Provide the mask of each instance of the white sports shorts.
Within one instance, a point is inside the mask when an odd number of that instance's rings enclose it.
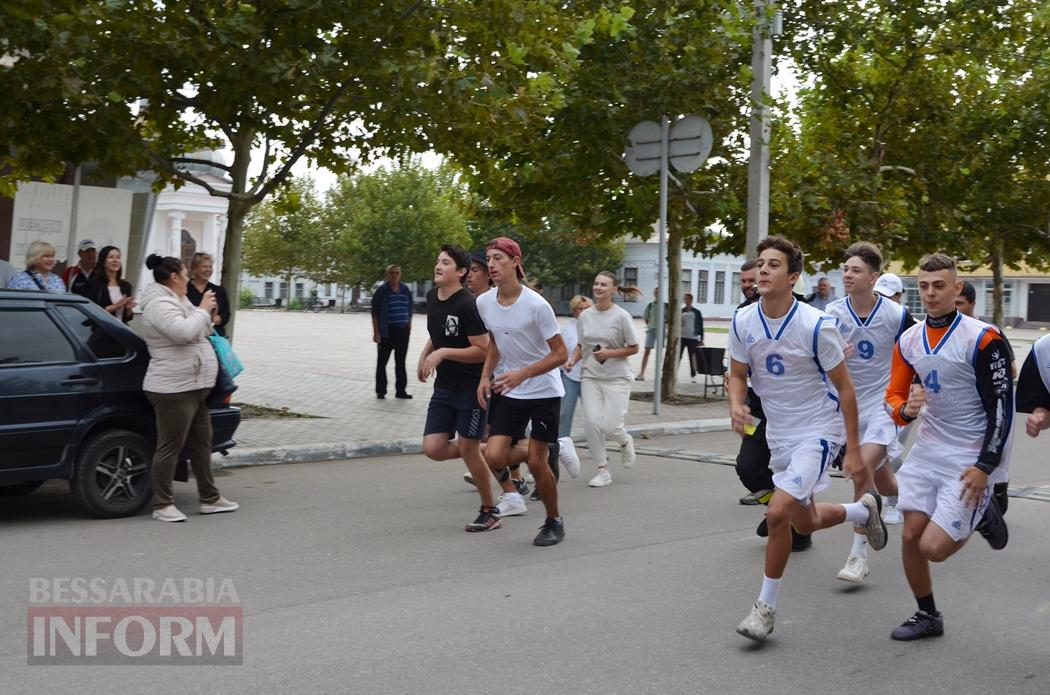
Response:
[[[807,506],[812,497],[830,486],[829,470],[842,444],[826,439],[814,439],[801,441],[790,445],[779,446],[771,448],[770,468],[773,472],[772,480],[776,488],[783,490]]]
[[[897,473],[898,491],[898,509],[902,511],[916,511],[924,513],[956,542],[969,537],[983,516],[991,495],[992,485],[988,484],[982,497],[976,508],[965,506],[960,496],[963,489],[960,478],[963,468],[953,474],[930,466],[913,450]]]

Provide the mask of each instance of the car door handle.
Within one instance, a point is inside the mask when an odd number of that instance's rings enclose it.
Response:
[[[100,382],[98,378],[82,376],[75,376],[61,381],[60,384],[67,386],[91,386],[96,385]]]

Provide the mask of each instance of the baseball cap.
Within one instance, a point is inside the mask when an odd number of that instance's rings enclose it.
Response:
[[[519,258],[519,265],[516,266],[516,272],[519,279],[525,278],[525,272],[521,263],[522,255],[519,244],[514,240],[507,237],[498,237],[487,243],[486,250],[498,250],[513,258]]]
[[[77,251],[84,251],[90,249],[96,249],[97,251],[97,246],[93,240],[88,239],[84,239],[77,244]]]
[[[475,251],[470,254],[470,261],[478,263],[485,268],[487,273],[487,257],[484,249]]]
[[[890,273],[884,273],[878,279],[874,287],[874,291],[886,297],[891,297],[899,293],[903,292],[903,284],[901,280],[896,274]]]

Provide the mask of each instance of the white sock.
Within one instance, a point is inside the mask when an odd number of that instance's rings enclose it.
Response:
[[[846,517],[845,521],[857,525],[863,526],[867,524],[869,517],[869,513],[868,508],[858,501],[853,503],[845,504],[841,505],[845,511]]]
[[[782,578],[773,579],[764,575],[761,591],[757,600],[766,604],[775,610],[777,597],[782,579]]]
[[[851,555],[855,555],[866,559],[867,557],[868,542],[865,534],[857,533],[853,533],[853,543],[851,551]]]

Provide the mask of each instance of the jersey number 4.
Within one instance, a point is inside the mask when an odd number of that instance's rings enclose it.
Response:
[[[938,376],[936,368],[935,370],[931,370],[924,380],[923,385],[925,389],[934,393],[939,393],[941,387],[938,381]]]
[[[783,375],[785,371],[785,367],[783,363],[783,357],[780,355],[775,353],[767,356],[766,363],[766,368],[769,373],[775,376]]]

